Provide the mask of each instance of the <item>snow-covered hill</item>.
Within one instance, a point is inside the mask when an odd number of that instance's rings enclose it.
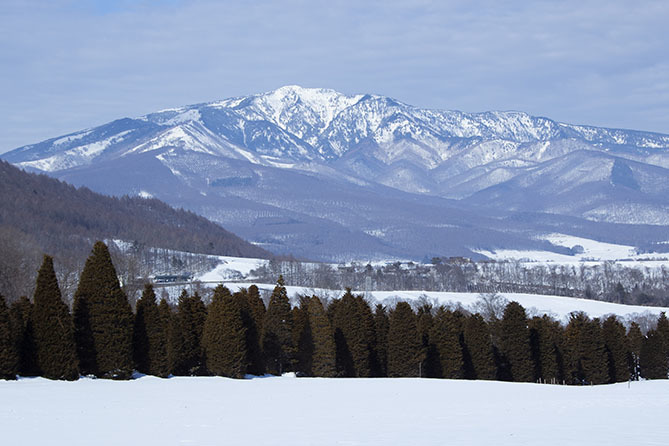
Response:
[[[195,445],[215,444],[290,445],[518,445],[663,445],[669,436],[665,415],[669,409],[669,384],[667,380],[646,381],[595,386],[565,386],[538,384],[408,378],[340,379],[276,377],[241,380],[216,377],[182,377],[166,379],[144,377],[131,381],[94,380],[85,378],[74,382],[54,381],[39,378],[0,382],[0,428],[3,444],[98,445],[138,444]]]
[[[577,237],[598,233],[609,240],[620,228],[596,225],[592,222],[656,226],[648,230],[636,228],[617,242],[639,245],[669,240],[669,135],[565,124],[519,112],[470,113],[421,109],[387,97],[365,94],[347,95],[331,90],[286,86],[267,93],[170,109],[132,119],[124,118],[112,123],[16,149],[2,157],[23,168],[40,171],[101,192],[115,194],[147,194],[206,215],[255,242],[277,251],[319,258],[348,258],[363,254],[421,257],[432,254],[471,254],[477,248],[538,248],[532,236],[541,231],[555,232],[555,225],[578,227]],[[517,227],[503,220],[524,213]],[[559,215],[547,224],[542,215]]]

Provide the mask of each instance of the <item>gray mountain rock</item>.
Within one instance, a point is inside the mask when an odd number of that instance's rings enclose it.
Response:
[[[132,119],[128,118],[20,148],[1,157],[27,170],[42,172],[108,194],[149,195],[198,212],[270,250],[312,258],[334,260],[389,257],[425,258],[434,255],[477,255],[474,250],[506,247],[560,249],[536,238],[539,233],[555,231],[644,247],[669,239],[669,135],[565,124],[519,112],[468,113],[417,108],[386,97],[371,95],[345,95],[332,90],[287,86],[268,93],[170,109]]]

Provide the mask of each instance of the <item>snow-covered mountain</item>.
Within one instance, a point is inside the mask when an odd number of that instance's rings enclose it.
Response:
[[[204,214],[267,248],[318,258],[389,255],[410,257],[467,252],[470,248],[535,245],[534,234],[560,226],[577,235],[598,235],[637,245],[669,240],[669,135],[565,124],[519,112],[468,113],[417,108],[381,95],[345,95],[332,90],[287,86],[267,93],[165,110],[133,119],[125,118],[100,126],[16,149],[2,157],[26,169],[40,171],[105,193],[150,195]]]

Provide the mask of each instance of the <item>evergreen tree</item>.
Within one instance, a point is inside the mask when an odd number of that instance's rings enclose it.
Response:
[[[419,343],[419,349],[418,358],[420,362],[419,373],[420,378],[421,376],[432,377],[433,373],[435,357],[434,349],[431,346],[429,335],[433,325],[434,319],[432,313],[432,305],[428,304],[423,304],[418,308],[416,316],[417,318],[417,328]]]
[[[36,280],[36,287],[34,293],[32,318],[38,366],[44,378],[54,379],[75,380],[79,377],[75,342],[73,322],[67,306],[63,301],[53,266],[53,261],[51,257],[45,255]]]
[[[662,344],[662,350],[665,361],[669,367],[669,321],[666,316],[664,312],[662,312],[659,317],[657,322],[656,331],[659,337]]]
[[[534,369],[531,358],[530,335],[527,318],[525,310],[519,303],[514,301],[509,303],[505,308],[503,317],[500,323],[500,350],[505,359],[508,366],[507,371],[507,378],[512,381],[521,382],[529,382],[533,381],[534,375]]]
[[[641,332],[640,327],[636,322],[631,322],[627,335],[627,344],[629,349],[628,360],[629,368],[633,379],[638,380],[640,376],[640,368],[639,361],[643,340],[643,336]]]
[[[375,368],[378,368],[377,342],[375,330],[374,315],[369,305],[362,295],[354,297],[358,307],[358,313],[360,320],[360,327],[361,334],[360,338],[363,339],[360,350],[354,348],[353,355],[354,361],[356,361],[356,368],[360,376],[369,377],[375,376]]]
[[[153,354],[151,358],[150,369],[151,374],[160,377],[168,377],[170,373],[169,352],[169,338],[170,326],[173,315],[168,303],[165,298],[162,298],[158,306],[158,324],[157,328],[154,332],[155,336],[155,345],[150,343]]]
[[[262,343],[264,362],[268,372],[272,374],[279,375],[291,369],[292,362],[295,351],[292,338],[292,320],[291,307],[284,284],[283,276],[280,276],[271,296],[269,304],[263,324]]]
[[[430,340],[439,356],[438,368],[435,372],[438,377],[442,377],[448,379],[463,379],[465,368],[464,357],[462,349],[462,316],[451,311],[447,310],[443,307],[439,307],[434,317],[434,321],[430,336]]]
[[[251,285],[248,289],[246,294],[249,305],[250,311],[256,326],[258,333],[262,333],[262,325],[265,317],[266,309],[262,299],[260,295],[260,291],[256,285]]]
[[[615,316],[610,316],[602,323],[602,333],[608,359],[609,369],[609,383],[622,382],[629,380],[631,375],[629,368],[628,357],[629,353],[628,351],[625,327],[619,322]]]
[[[381,304],[377,304],[375,308],[374,317],[374,327],[376,342],[376,364],[374,364],[374,371],[373,376],[383,377],[384,376],[388,376],[387,367],[388,334],[389,328],[389,319],[385,307]]]
[[[647,379],[667,379],[667,365],[663,350],[664,346],[660,334],[655,330],[650,330],[647,335],[642,341],[639,359],[640,371],[641,376]]]
[[[11,329],[9,316],[9,312],[4,297],[0,294],[0,379],[15,379],[18,371],[19,359],[11,334]]]
[[[245,293],[241,293],[247,299],[247,305],[243,307],[243,319],[246,330],[247,344],[247,348],[249,364],[247,372],[253,375],[262,375],[265,370],[263,362],[262,348],[260,342],[261,340],[262,326],[266,310],[258,289],[256,285],[251,285]]]
[[[491,337],[488,325],[480,314],[475,314],[470,316],[466,319],[463,334],[464,343],[469,353],[470,363],[470,368],[465,363],[465,378],[470,379],[495,380],[496,374],[496,369],[494,361]]]
[[[121,289],[109,252],[105,244],[99,241],[94,246],[91,254],[85,263],[74,298],[74,315],[75,337],[80,369],[85,374],[93,374],[99,377],[119,379],[126,379],[131,376],[133,369],[132,346],[132,333],[134,320],[131,308],[125,295]]]
[[[293,326],[293,345],[296,346],[295,367],[295,371],[302,376],[312,376],[312,360],[315,347],[308,315],[308,305],[310,298],[306,296],[300,296],[299,301],[299,306],[292,308]]]
[[[390,315],[389,322],[388,345],[388,376],[393,377],[408,377],[419,376],[420,370],[419,371],[420,360],[419,356],[420,350],[416,320],[416,316],[408,303],[400,301]]]
[[[530,342],[535,374],[534,379],[539,382],[548,383],[558,383],[563,381],[563,365],[561,348],[562,328],[559,322],[552,320],[549,316],[545,315],[541,317],[535,317],[529,321],[528,325],[530,329]]]
[[[133,350],[136,367],[139,372],[157,376],[166,376],[166,366],[167,324],[159,309],[154,290],[152,284],[146,284],[141,297],[137,302],[133,335]]]
[[[18,373],[21,376],[37,376],[41,375],[37,363],[37,357],[32,318],[33,305],[26,296],[23,296],[12,304],[9,311],[12,330],[12,339],[19,356]]]
[[[246,331],[243,323],[241,302],[239,298],[234,298],[226,287],[219,285],[214,291],[213,300],[209,307],[204,327],[202,344],[205,352],[207,370],[216,375],[238,378],[242,378],[245,374],[247,369]]]
[[[172,315],[169,333],[168,351],[169,367],[173,374],[179,376],[193,376],[205,374],[204,353],[201,343],[204,326],[207,314],[206,308],[197,291],[191,297],[184,288],[179,298],[176,314]]]
[[[576,384],[600,384],[608,381],[609,366],[600,324],[598,319],[591,320],[582,312],[575,312],[570,315],[570,321],[565,331],[565,352],[567,359],[567,368],[566,373],[570,382]]]
[[[150,366],[150,351],[149,336],[150,328],[147,327],[151,325],[150,319],[154,318],[157,319],[158,315],[157,305],[155,301],[155,294],[151,284],[146,284],[140,298],[136,303],[135,316],[133,334],[133,356],[136,370],[141,373],[146,374],[150,374],[149,370]]]
[[[374,346],[376,342],[374,328],[374,318],[368,305],[361,296],[353,296],[349,288],[346,293],[332,304],[332,323],[334,328],[338,376],[355,377],[367,377],[371,376],[375,359]]]
[[[319,297],[313,296],[309,301],[307,306],[309,323],[314,347],[311,367],[313,376],[324,377],[332,377],[336,375],[336,368],[335,347],[333,331]]]
[[[589,341],[589,345],[591,350],[591,361],[584,361],[584,368],[588,381],[593,384],[603,384],[608,382],[609,374],[609,367],[600,320],[595,317],[587,326],[586,337]]]

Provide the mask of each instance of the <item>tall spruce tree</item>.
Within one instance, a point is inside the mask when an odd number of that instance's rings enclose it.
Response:
[[[180,376],[194,376],[206,374],[204,359],[204,353],[201,342],[207,313],[205,305],[196,291],[191,297],[184,288],[179,298],[176,313],[172,315],[169,332],[168,349],[169,367],[172,374]]]
[[[388,345],[388,376],[393,377],[414,377],[421,375],[421,361],[419,356],[420,350],[420,345],[418,335],[416,316],[408,303],[404,302],[399,302],[395,308],[390,314],[389,322]]]
[[[601,327],[600,319],[596,318],[591,320],[587,326],[586,337],[589,341],[591,352],[590,354],[592,359],[584,362],[585,370],[588,381],[593,384],[603,384],[608,382],[609,370],[608,360]]]
[[[260,343],[261,339],[262,322],[265,312],[264,304],[260,296],[257,286],[251,285],[248,290],[242,289],[233,295],[234,299],[239,299],[242,310],[242,319],[244,327],[246,330],[246,345],[248,364],[247,373],[253,375],[262,375],[264,372],[264,368],[262,350]]]
[[[32,316],[37,362],[43,377],[51,379],[74,380],[79,377],[73,322],[67,305],[63,302],[53,265],[53,259],[49,256],[45,255],[37,276],[33,300],[34,304]]]
[[[307,308],[309,324],[313,341],[313,356],[311,362],[311,368],[313,376],[324,377],[331,377],[336,376],[336,369],[335,346],[333,332],[329,320],[323,307],[321,301],[318,297],[314,296],[309,300]]]
[[[619,382],[623,382],[629,380],[631,375],[628,361],[629,351],[626,340],[626,330],[622,323],[619,322],[615,316],[610,316],[602,323],[602,333],[608,359],[609,369],[609,378],[608,382],[612,383]]]
[[[376,369],[378,369],[378,365],[377,342],[375,330],[374,315],[369,304],[362,295],[355,296],[361,321],[361,325],[363,337],[366,341],[366,349],[361,352],[361,358],[364,363],[368,365],[368,369],[364,371],[364,376],[369,377],[376,376]],[[362,367],[357,370],[362,371]]]
[[[75,337],[80,369],[83,374],[93,374],[99,377],[117,379],[129,379],[133,370],[132,343],[132,334],[134,319],[130,305],[120,286],[118,278],[108,250],[105,244],[99,241],[95,245],[84,266],[74,298],[74,315]]]
[[[417,328],[419,343],[419,351],[418,355],[420,363],[420,377],[432,377],[432,372],[431,368],[434,355],[431,347],[429,335],[433,325],[434,320],[432,312],[433,308],[431,304],[425,303],[417,308]]]
[[[152,375],[163,377],[168,377],[171,371],[169,360],[169,338],[170,326],[173,315],[170,307],[165,298],[162,298],[158,306],[158,326],[155,332],[156,338],[155,348],[152,347],[154,353],[151,360],[150,371]]]
[[[512,381],[519,382],[532,382],[534,378],[534,368],[531,358],[530,334],[528,326],[528,322],[525,310],[518,302],[513,301],[506,306],[503,317],[500,323],[500,350],[505,359],[508,366],[507,371],[507,378]]]
[[[387,356],[388,342],[389,320],[385,307],[381,304],[377,304],[374,313],[374,327],[376,342],[376,362],[373,376],[383,377],[387,375]]]
[[[41,374],[38,367],[32,317],[33,305],[26,296],[23,296],[12,304],[9,310],[10,314],[10,321],[12,328],[12,336],[16,351],[18,352],[19,358],[18,373],[22,376],[38,376]]]
[[[567,377],[572,384],[600,384],[608,381],[609,366],[600,324],[598,319],[590,320],[584,312],[575,312],[570,315],[570,320],[565,331],[565,354],[567,358]]]
[[[137,370],[142,373],[158,376],[165,376],[166,366],[167,324],[159,309],[154,290],[152,284],[146,284],[141,297],[137,300],[133,337],[133,353]]]
[[[656,330],[650,330],[642,341],[639,359],[640,373],[643,378],[650,379],[667,379],[668,373],[666,359],[663,350],[664,348],[661,336]]]
[[[496,369],[493,354],[491,336],[488,325],[480,314],[474,314],[466,318],[463,334],[464,343],[468,351],[470,360],[470,366],[465,365],[465,378],[470,379],[494,380],[496,376]]]
[[[302,376],[312,376],[312,365],[313,355],[315,347],[308,313],[308,304],[311,298],[307,296],[300,296],[299,301],[299,305],[292,309],[293,323],[293,343],[296,347],[295,366],[295,371]]]
[[[264,320],[264,316],[266,311],[265,305],[260,295],[260,291],[256,285],[251,285],[248,289],[246,294],[252,316],[260,334],[262,331],[262,324]]]
[[[136,370],[141,373],[149,374],[150,362],[150,344],[149,346],[150,319],[157,318],[157,305],[155,301],[155,294],[151,284],[145,284],[144,289],[140,298],[136,303],[133,336],[133,356]]]
[[[665,361],[669,367],[669,320],[664,312],[661,312],[657,322],[656,329],[657,334],[659,337],[662,344],[662,350]]]
[[[292,320],[291,307],[287,294],[284,281],[282,276],[280,276],[271,296],[269,304],[263,324],[262,343],[264,361],[267,371],[272,374],[279,375],[290,370],[292,366],[295,353],[295,348],[292,337],[292,328],[293,324]]]
[[[638,380],[640,376],[640,368],[639,361],[643,340],[643,336],[639,325],[635,322],[631,322],[627,335],[627,344],[629,349],[628,360],[629,367],[633,380]]]
[[[563,329],[560,323],[547,315],[540,317],[536,317],[530,320],[528,324],[530,331],[530,340],[533,362],[535,366],[535,380],[544,383],[560,383],[564,380],[563,371],[562,345]]]
[[[246,328],[244,326],[242,318],[242,308],[240,299],[234,298],[226,287],[219,285],[214,291],[213,300],[209,307],[204,327],[202,344],[204,348],[206,360],[206,366],[209,372],[215,375],[237,378],[241,378],[245,375],[247,368]]]
[[[335,333],[335,340],[338,375],[349,377],[371,377],[374,361],[374,345],[376,341],[374,329],[374,318],[368,305],[362,296],[353,296],[349,288],[342,297],[331,304],[333,316],[332,322]]]
[[[6,304],[4,297],[0,294],[0,379],[6,379],[8,380],[15,379],[18,371],[19,360],[19,356],[15,348],[15,345],[11,336],[11,330],[9,314],[9,310]]]
[[[430,340],[439,356],[438,369],[434,371],[438,377],[449,379],[464,379],[465,365],[461,339],[463,335],[462,318],[462,314],[457,314],[440,306],[436,312],[432,329],[430,335]]]

